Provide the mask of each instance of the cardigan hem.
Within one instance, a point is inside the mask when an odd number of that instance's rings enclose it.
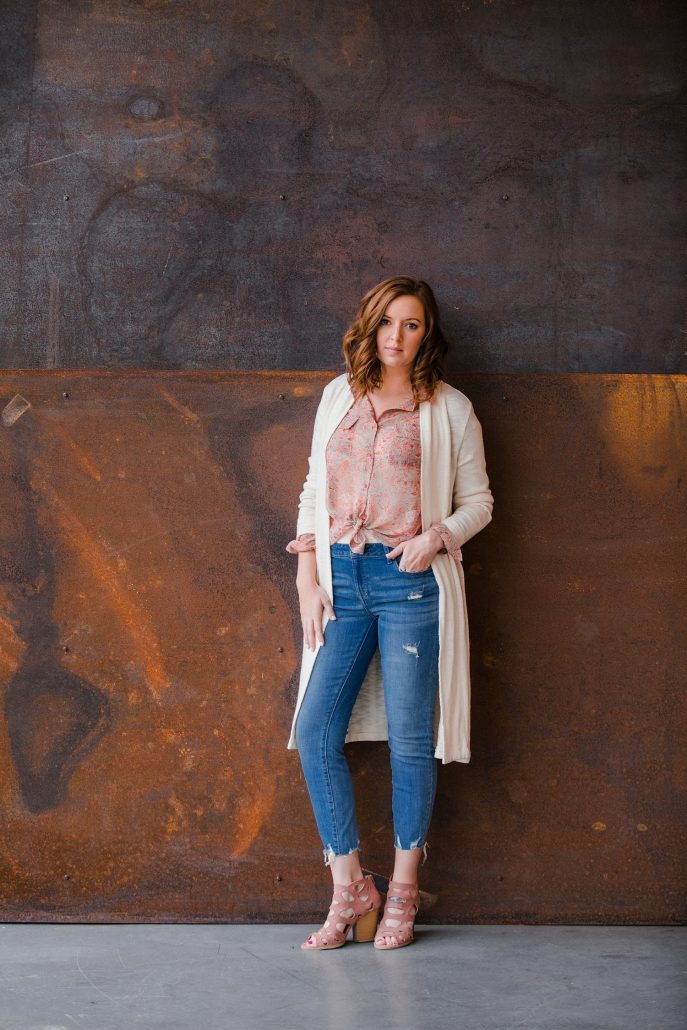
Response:
[[[434,752],[434,756],[437,760],[441,760],[442,764],[449,764],[453,762],[458,762],[468,764],[471,760],[471,751],[462,752],[453,757],[446,758],[443,752],[437,753],[438,747]],[[349,737],[347,736],[344,743],[367,742],[373,741],[386,742],[387,738],[383,738],[376,735],[361,733],[356,733]],[[294,741],[290,740],[287,744],[287,750],[298,750],[297,745]]]

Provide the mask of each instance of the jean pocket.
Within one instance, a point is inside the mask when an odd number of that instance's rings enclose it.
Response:
[[[391,561],[400,575],[420,576],[429,574],[433,575],[431,564],[427,569],[414,571],[400,568],[400,561],[402,556],[399,556]]]

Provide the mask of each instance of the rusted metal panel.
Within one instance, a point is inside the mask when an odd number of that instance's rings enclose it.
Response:
[[[6,0],[0,7],[3,86],[0,96],[3,244],[0,250],[1,367],[45,368],[332,369],[339,365],[341,336],[364,289],[393,273],[420,275],[436,287],[457,371],[684,372],[684,247],[676,227],[684,218],[684,5],[665,0],[645,4],[458,2],[291,0],[177,0],[173,3],[74,2],[70,0]]]
[[[13,372],[0,374],[0,680],[3,696],[0,762],[0,919],[60,921],[315,921],[328,903],[328,879],[296,751],[286,751],[300,655],[294,560],[282,548],[293,533],[316,403],[329,374]],[[481,375],[452,380],[471,398],[482,423],[495,505],[493,522],[463,549],[470,609],[473,681],[472,762],[439,767],[438,795],[421,883],[439,897],[427,920],[475,922],[679,922],[684,920],[684,805],[685,537],[684,492],[686,376]],[[387,745],[347,745],[357,786],[365,866],[388,876],[393,842]]]

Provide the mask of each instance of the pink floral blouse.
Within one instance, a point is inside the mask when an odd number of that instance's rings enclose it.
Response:
[[[419,412],[412,398],[404,405],[384,411],[378,421],[368,395],[364,394],[347,412],[332,435],[326,447],[327,485],[326,507],[330,515],[330,545],[345,538],[354,552],[363,553],[366,542],[382,542],[392,547],[422,532],[420,488],[420,472],[421,454]],[[438,532],[444,542],[443,552],[447,551],[458,561],[462,560],[462,554],[453,534],[443,522],[437,522],[430,527]],[[291,554],[315,548],[315,534],[306,533],[289,542],[285,549]]]

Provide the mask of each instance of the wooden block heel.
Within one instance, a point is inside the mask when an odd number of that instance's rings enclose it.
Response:
[[[374,940],[378,924],[380,913],[380,909],[373,909],[368,913],[360,917],[353,928],[353,940],[358,943],[370,942]]]
[[[353,927],[353,939],[357,942],[368,942],[374,940],[382,904],[382,899],[370,874],[348,884],[335,884],[332,901],[328,915],[323,927],[310,935],[306,942],[301,945],[302,950],[329,950],[341,947],[345,944],[349,930]]]

